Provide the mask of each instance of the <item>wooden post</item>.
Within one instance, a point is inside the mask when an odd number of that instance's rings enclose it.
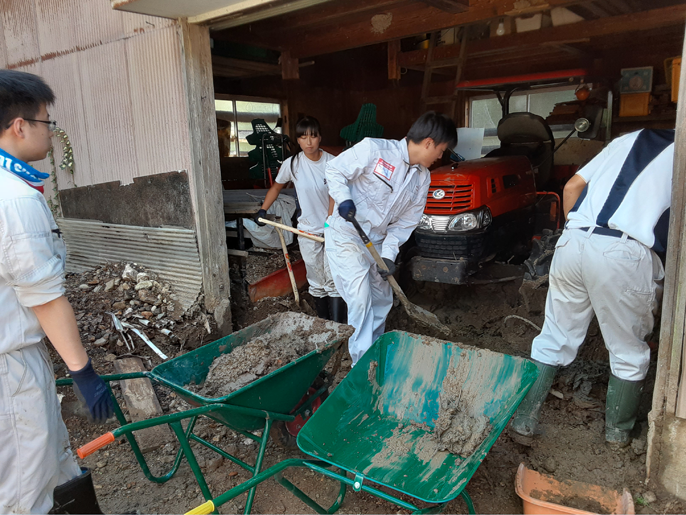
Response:
[[[648,417],[649,422],[648,443],[646,466],[647,481],[654,477],[660,476],[663,435],[665,418],[673,418],[676,412],[677,394],[681,368],[684,334],[684,316],[686,308],[686,292],[679,286],[686,281],[686,245],[682,245],[686,238],[686,228],[684,224],[684,211],[686,207],[686,104],[686,70],[682,68],[677,115],[669,231],[669,239],[667,253],[657,370],[651,410]],[[686,45],[681,53],[686,57]]]
[[[179,26],[183,65],[183,81],[186,95],[191,161],[192,165],[189,174],[190,189],[193,206],[197,240],[203,276],[204,303],[207,310],[213,314],[221,332],[227,334],[231,332],[230,285],[224,220],[223,199],[219,158],[209,31],[208,27],[189,24],[186,20],[181,20]]]
[[[398,63],[398,56],[401,50],[401,41],[397,39],[388,42],[388,80],[400,80],[401,76],[401,71],[400,67]]]
[[[299,73],[299,62],[298,58],[292,58],[289,51],[285,51],[281,53],[280,59],[282,70],[282,80],[297,80],[300,78]]]

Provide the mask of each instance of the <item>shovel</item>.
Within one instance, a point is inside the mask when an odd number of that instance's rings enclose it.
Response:
[[[259,218],[258,222],[266,224],[274,227],[278,229],[286,230],[300,236],[302,236],[318,242],[324,242],[324,238],[301,230],[287,225],[272,221],[263,218]]]
[[[436,330],[440,332],[446,336],[450,335],[450,329],[439,321],[436,315],[410,302],[398,284],[393,276],[389,274],[386,278],[405,309],[406,313],[417,322]],[[376,249],[356,219],[353,216],[346,220],[352,223],[380,269],[385,271],[389,271],[386,265]]]

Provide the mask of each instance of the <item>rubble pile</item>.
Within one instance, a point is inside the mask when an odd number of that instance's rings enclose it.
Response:
[[[67,296],[74,309],[82,340],[87,349],[103,349],[106,353],[105,361],[111,361],[122,355],[136,355],[147,358],[148,363],[154,355],[156,364],[167,357],[173,357],[213,340],[212,334],[216,329],[213,319],[200,308],[202,297],[185,314],[173,291],[173,285],[160,280],[156,274],[135,263],[115,263],[100,266],[79,274],[69,273],[66,278]]]

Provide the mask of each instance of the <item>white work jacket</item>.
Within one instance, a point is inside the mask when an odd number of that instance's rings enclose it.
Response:
[[[64,294],[64,272],[66,248],[58,232],[58,228],[43,195],[16,176],[0,168],[0,354],[11,352],[40,342],[45,335],[31,307],[45,304]]]
[[[329,219],[329,225],[335,230],[349,234],[351,238],[360,239],[354,227],[338,215],[338,207],[343,201],[352,199],[357,209],[356,218],[374,244],[381,247],[378,251],[382,257],[394,261],[401,245],[406,242],[418,224],[424,211],[430,182],[430,171],[421,165],[410,165],[406,140],[390,140],[366,138],[327,163],[326,175],[330,195],[336,203],[333,215]]]

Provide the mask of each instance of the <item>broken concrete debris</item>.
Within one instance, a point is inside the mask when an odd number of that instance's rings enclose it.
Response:
[[[156,362],[189,350],[216,339],[208,335],[208,327],[211,333],[217,328],[213,318],[208,316],[202,309],[202,295],[194,306],[184,312],[174,294],[173,285],[159,280],[156,274],[135,263],[114,263],[97,267],[79,274],[67,274],[67,295],[75,311],[78,326],[86,349],[102,349],[108,355],[134,354]]]

